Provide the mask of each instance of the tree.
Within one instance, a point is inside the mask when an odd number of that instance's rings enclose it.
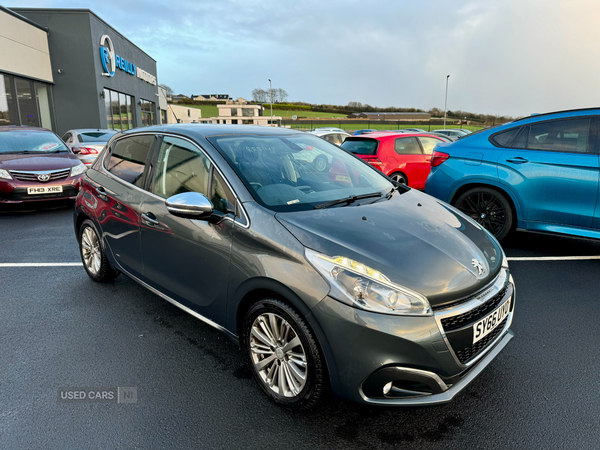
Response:
[[[259,88],[257,88],[252,91],[252,95],[253,101],[258,102],[264,103],[270,100],[269,96],[269,92]]]
[[[274,93],[273,97],[276,102],[284,102],[287,100],[288,96],[287,92],[284,89],[280,88],[276,88],[275,90],[274,88]]]
[[[159,84],[159,87],[163,88],[166,92],[166,95],[171,95],[175,92],[174,91],[172,88],[165,84]]]

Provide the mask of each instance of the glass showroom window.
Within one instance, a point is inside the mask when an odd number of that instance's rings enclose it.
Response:
[[[107,120],[107,129],[124,130],[134,128],[133,111],[133,99],[131,96],[108,89],[103,90],[104,95],[106,116]]]
[[[142,122],[142,126],[149,126],[155,124],[154,115],[155,117],[155,106],[154,102],[149,101],[141,99],[140,102],[141,106]]]
[[[51,90],[50,86],[44,83],[34,82],[23,78],[5,75],[0,75],[0,125],[21,125],[43,127],[53,130],[52,121]]]
[[[250,117],[255,115],[255,109],[253,108],[242,108],[242,116]]]

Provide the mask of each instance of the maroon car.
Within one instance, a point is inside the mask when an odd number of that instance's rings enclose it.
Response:
[[[40,128],[13,126],[0,126],[0,204],[11,204],[32,201],[50,201],[70,199],[75,199],[79,190],[81,176],[86,171],[85,167],[59,137],[50,130]]]

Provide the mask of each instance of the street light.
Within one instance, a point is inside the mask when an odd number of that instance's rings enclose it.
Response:
[[[270,124],[272,127],[273,121],[273,94],[271,80],[272,79],[268,79],[268,80],[270,84],[270,90],[271,108],[271,114]]]
[[[446,84],[445,104],[444,121],[444,131],[446,128],[446,124],[447,106],[447,100],[448,86],[448,82],[450,75],[447,75]]]

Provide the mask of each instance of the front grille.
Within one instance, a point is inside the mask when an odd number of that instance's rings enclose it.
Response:
[[[38,173],[34,172],[29,172],[9,171],[12,176],[16,179],[22,181],[34,181],[39,182],[38,177]],[[66,178],[70,175],[70,169],[65,169],[52,172],[39,172],[48,174],[50,177],[48,181],[51,181]]]
[[[508,318],[507,318],[488,335],[476,343],[462,350],[456,352],[456,355],[460,362],[464,364],[475,357],[490,343],[500,334],[506,325]]]
[[[442,319],[441,322],[444,329],[447,332],[459,329],[471,324],[486,316],[490,312],[494,310],[501,302],[505,295],[509,285],[508,284],[503,288],[497,294],[483,304],[463,314]]]

